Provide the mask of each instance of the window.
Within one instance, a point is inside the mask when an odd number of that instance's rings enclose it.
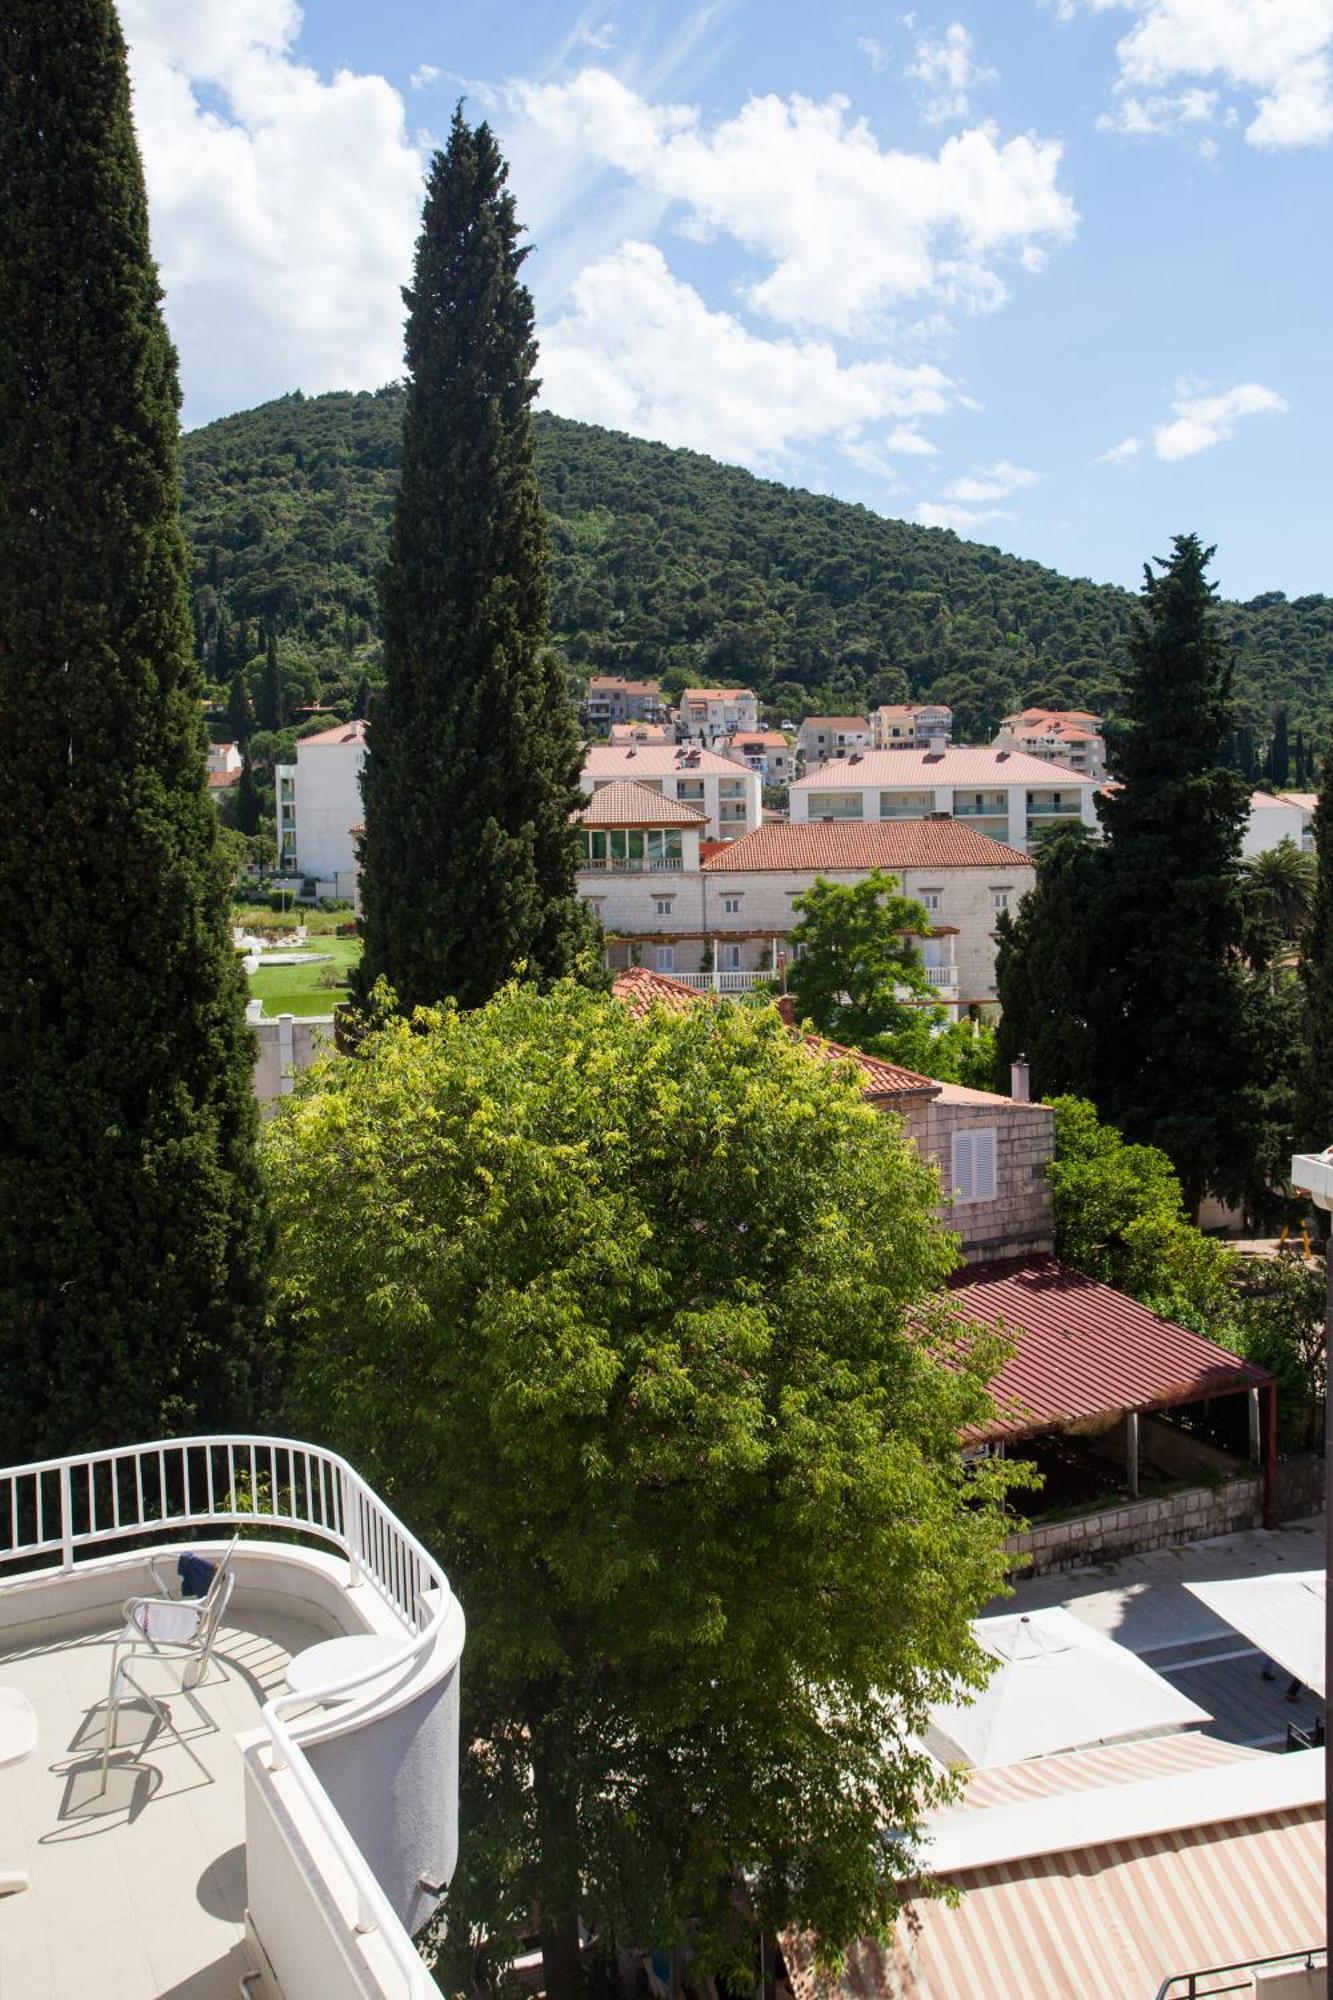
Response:
[[[658,898],[655,902],[655,914],[660,917],[670,917],[673,907],[672,898]]]
[[[719,969],[725,972],[736,972],[740,970],[741,949],[739,944],[730,943],[721,945],[719,949]]]
[[[992,906],[994,911],[999,912],[1009,909],[1011,891],[1009,887],[992,889]]]
[[[658,945],[655,951],[655,969],[660,973],[672,974],[675,968],[674,947],[669,945]]]
[[[927,889],[920,892],[919,899],[929,913],[938,913],[941,906],[941,891],[933,889]]]
[[[702,779],[681,779],[677,781],[676,796],[681,802],[702,803],[704,799],[704,783]]]
[[[992,1200],[996,1197],[996,1132],[994,1127],[955,1132],[952,1143],[952,1178],[956,1202],[965,1203]]]
[[[808,814],[809,820],[830,819],[860,820],[863,816],[863,794],[859,791],[850,792],[814,791],[809,794]]]
[[[739,895],[732,895],[722,897],[722,910],[723,914],[732,916],[739,915],[741,910],[741,900]]]

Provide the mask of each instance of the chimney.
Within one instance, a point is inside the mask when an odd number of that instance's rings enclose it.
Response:
[[[784,993],[775,998],[775,1004],[779,1017],[785,1025],[794,1028],[796,1024],[795,1015],[795,1001],[791,995]]]
[[[1011,1096],[1014,1101],[1025,1103],[1030,1102],[1030,1067],[1025,1057],[1021,1056],[1011,1066]]]
[[[946,738],[941,734],[934,734],[929,739],[929,750],[931,755],[943,755],[946,749]]]

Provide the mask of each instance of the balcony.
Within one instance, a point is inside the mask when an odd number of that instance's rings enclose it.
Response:
[[[0,1682],[27,1696],[37,1717],[37,1751],[0,1771],[0,1870],[22,1870],[28,1885],[0,1899],[0,1990],[20,2000],[212,2000],[245,1991],[254,2000],[435,2000],[439,1993],[412,1942],[453,1868],[457,1836],[458,1674],[464,1618],[441,1569],[352,1468],[334,1454],[286,1439],[232,1436],[167,1441],[0,1471]],[[206,1671],[191,1694],[182,1694],[180,1665],[163,1655],[135,1661],[146,1699],[123,1700],[103,1775],[111,1652],[127,1597],[157,1593],[148,1557],[170,1578],[184,1548],[219,1555],[239,1528],[232,1594]],[[285,1686],[290,1661],[330,1638],[357,1640],[359,1656],[310,1664],[305,1694]]]
[[[957,990],[958,982],[958,970],[956,965],[928,965],[924,968],[928,982],[933,988]]]
[[[670,975],[676,982],[698,991],[731,994],[752,991],[775,976],[771,971],[707,971],[703,972],[675,972]]]
[[[654,858],[632,858],[606,857],[592,858],[585,856],[578,861],[579,872],[644,873],[681,872],[684,865],[681,857]]]
[[[1066,802],[1048,801],[1029,799],[1026,810],[1029,819],[1039,816],[1053,816],[1078,817],[1081,811],[1080,804],[1077,799]]]

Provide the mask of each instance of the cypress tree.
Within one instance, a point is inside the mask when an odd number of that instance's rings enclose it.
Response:
[[[1284,707],[1275,711],[1273,735],[1271,740],[1268,761],[1268,777],[1275,789],[1285,788],[1290,781],[1290,756],[1288,712]]]
[[[254,835],[259,829],[260,805],[248,748],[242,752],[242,766],[237,788],[235,822],[237,830],[248,837]]]
[[[533,458],[531,405],[536,389],[532,301],[518,274],[525,256],[504,163],[488,126],[470,128],[456,111],[446,149],[432,160],[411,288],[406,291],[408,380],[398,498],[382,586],[385,686],[377,698],[364,780],[363,959],[357,984],[360,997],[384,974],[405,1008],[454,996],[466,1008],[484,1003],[521,963],[542,984],[569,972],[595,932],[575,893],[576,840],[568,818],[578,803],[579,743],[563,669],[547,644],[547,545]]]
[[[19,1458],[246,1421],[252,1411],[265,1234],[255,1156],[256,1114],[242,980],[228,930],[227,876],[208,792],[178,505],[176,360],[162,319],[121,34],[112,0],[10,0],[0,18],[0,297],[0,900],[6,933],[0,973],[0,1457]]]
[[[1314,895],[1302,940],[1300,968],[1305,1004],[1302,1087],[1299,1096],[1302,1144],[1315,1151],[1333,1144],[1333,759],[1326,750],[1322,763],[1322,775],[1313,820],[1317,871]]]
[[[267,732],[277,733],[284,727],[285,708],[275,632],[270,624],[265,633],[265,658],[257,706],[259,726]]]
[[[1104,855],[1087,828],[1077,823],[1053,829],[1041,842],[1036,854],[1036,884],[1015,912],[1004,911],[997,920],[996,993],[1002,1010],[995,1037],[999,1087],[1007,1090],[1009,1065],[1022,1058],[1029,1062],[1034,1096],[1091,1096],[1095,1090],[1100,1000],[1104,968],[1100,905]]]
[[[256,721],[254,704],[247,676],[243,668],[238,666],[231,679],[228,695],[227,719],[232,739],[243,746],[254,732]]]
[[[1106,833],[1104,927],[1106,1025],[1099,1037],[1099,1108],[1129,1139],[1160,1145],[1172,1159],[1193,1213],[1206,1188],[1241,1198],[1253,1189],[1259,1145],[1259,1106],[1275,1072],[1275,1052],[1264,1052],[1260,990],[1249,981],[1240,957],[1245,927],[1239,860],[1250,790],[1244,776],[1222,768],[1222,754],[1233,726],[1230,660],[1214,608],[1215,588],[1205,576],[1213,551],[1191,535],[1175,537],[1171,559],[1145,571],[1142,607],[1131,635],[1116,772],[1122,787],[1101,802]]]

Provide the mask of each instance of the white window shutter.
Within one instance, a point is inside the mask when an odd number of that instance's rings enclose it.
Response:
[[[958,1132],[953,1135],[953,1171],[952,1176],[956,1199],[969,1202],[973,1197],[973,1143],[972,1134],[968,1132]]]
[[[995,1199],[997,1192],[996,1175],[996,1133],[993,1128],[975,1132],[973,1136],[974,1154],[974,1199],[981,1200]]]

